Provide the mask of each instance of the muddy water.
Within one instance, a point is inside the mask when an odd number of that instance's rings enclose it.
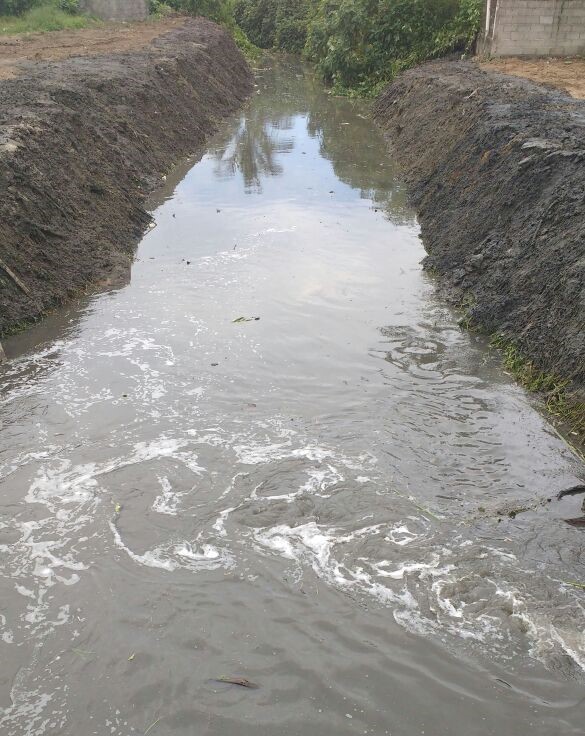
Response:
[[[543,735],[583,733],[584,591],[568,583],[585,580],[582,533],[565,525],[562,517],[577,515],[580,499],[546,503],[555,491],[582,478],[583,469],[477,338],[461,332],[419,266],[424,250],[383,142],[359,105],[331,97],[301,69],[285,65],[259,72],[257,93],[249,106],[221,129],[202,159],[179,169],[153,206],[157,226],[143,240],[128,285],[81,303],[5,346],[13,360],[2,369],[0,527],[0,730],[1,734],[301,735]],[[256,689],[216,681],[223,676],[248,678]]]

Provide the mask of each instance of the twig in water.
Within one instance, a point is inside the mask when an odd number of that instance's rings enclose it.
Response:
[[[154,722],[150,724],[146,730],[145,729],[144,736],[145,736],[149,733],[151,729],[155,727],[161,719],[161,717],[158,717]]]

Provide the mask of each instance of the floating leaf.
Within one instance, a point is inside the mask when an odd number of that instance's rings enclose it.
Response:
[[[568,580],[566,581],[561,581],[566,584],[576,588],[585,590],[585,583],[583,583],[576,581],[572,581]]]

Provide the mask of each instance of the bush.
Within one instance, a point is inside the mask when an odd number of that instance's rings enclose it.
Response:
[[[71,15],[75,15],[79,13],[80,9],[79,4],[79,0],[58,0],[58,7],[63,11]]]
[[[166,0],[166,4],[175,10],[188,14],[198,16],[203,16],[220,23],[228,24],[233,23],[233,15],[230,0]]]
[[[306,42],[308,25],[311,14],[312,5],[310,0],[236,0],[234,7],[234,16],[237,23],[256,46],[267,49],[273,48],[296,53],[302,52]]]
[[[20,15],[27,11],[32,7],[37,4],[37,0],[0,0],[0,15]]]
[[[148,0],[148,4],[149,14],[153,16],[162,17],[171,14],[173,10],[168,3],[163,0]]]
[[[236,0],[234,7],[234,15],[236,23],[243,30],[250,41],[257,46],[265,49],[272,48],[275,42],[276,26],[276,19],[278,7],[275,0]]]
[[[343,89],[354,88],[367,91],[392,78],[398,71],[423,61],[449,52],[467,50],[472,44],[479,28],[482,0],[322,0],[309,29],[306,54],[316,62],[319,70],[326,80]]]

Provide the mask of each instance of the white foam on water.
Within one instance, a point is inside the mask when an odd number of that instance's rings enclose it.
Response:
[[[212,570],[220,568],[231,569],[235,564],[234,558],[227,550],[218,548],[209,544],[202,544],[199,550],[187,541],[158,546],[141,554],[136,553],[126,546],[122,539],[119,531],[114,523],[110,520],[109,524],[116,546],[125,551],[132,560],[141,566],[160,569],[170,573],[179,569],[188,569],[194,571]]]
[[[280,443],[274,443],[266,445],[235,445],[234,450],[240,463],[250,465],[264,464],[272,461],[282,459],[290,456],[291,441]]]
[[[177,515],[179,506],[184,492],[174,491],[168,478],[159,476],[158,480],[161,486],[161,492],[154,500],[152,506],[153,510],[159,513],[175,516]]]
[[[326,468],[318,467],[313,467],[306,470],[309,479],[299,488],[299,494],[309,493],[308,494],[320,496],[324,498],[328,498],[332,495],[325,492],[330,488],[344,481],[344,475],[331,464],[327,464]]]
[[[225,528],[225,523],[230,513],[235,510],[236,507],[230,507],[220,512],[220,513],[212,527],[220,537],[224,537],[228,535]]]
[[[14,634],[12,630],[8,626],[6,617],[0,613],[0,629],[1,633],[0,637],[5,644],[12,644],[14,641]]]
[[[414,573],[419,573],[429,571],[435,569],[439,566],[441,561],[438,555],[433,555],[432,561],[427,563],[423,562],[409,562],[401,563],[395,570],[386,570],[385,567],[394,563],[387,561],[378,562],[373,564],[373,566],[379,576],[383,577],[387,577],[398,580],[402,580],[407,575]]]
[[[65,724],[65,715],[57,713],[55,709],[48,715],[47,708],[52,701],[54,707],[57,694],[60,688],[54,688],[52,693],[46,693],[26,685],[32,679],[31,675],[37,667],[42,646],[40,642],[35,645],[30,661],[17,672],[12,683],[10,694],[11,704],[5,708],[0,709],[0,733],[8,732],[8,728],[13,728],[12,733],[17,733],[21,736],[42,736],[48,733],[60,733]]]
[[[93,463],[74,465],[70,459],[56,457],[39,470],[35,479],[31,484],[25,499],[28,503],[42,503],[56,513],[60,504],[74,504],[81,505],[94,500],[98,501],[96,496],[99,489],[98,478],[119,469],[166,457],[174,457],[181,460],[190,469],[197,473],[205,471],[196,463],[196,457],[191,453],[183,453],[179,452],[188,442],[170,438],[164,436],[152,441],[135,443],[133,450],[129,455],[115,458],[100,465]]]
[[[585,672],[585,632],[576,630],[560,632],[554,625],[551,625],[550,632],[552,640],[558,643],[566,654]]]
[[[416,603],[410,593],[405,589],[398,592],[384,586],[362,567],[349,567],[334,557],[334,550],[358,537],[368,536],[379,531],[382,525],[373,525],[344,534],[333,528],[322,528],[312,521],[293,527],[286,525],[279,525],[269,528],[263,528],[253,532],[254,539],[260,545],[277,553],[286,559],[293,560],[300,564],[309,564],[315,573],[322,579],[339,588],[356,590],[362,593],[371,595],[386,604],[399,602],[409,607],[415,607]]]
[[[401,523],[389,530],[386,535],[385,540],[399,546],[405,546],[418,539],[421,535],[415,533],[409,530],[408,525]]]

